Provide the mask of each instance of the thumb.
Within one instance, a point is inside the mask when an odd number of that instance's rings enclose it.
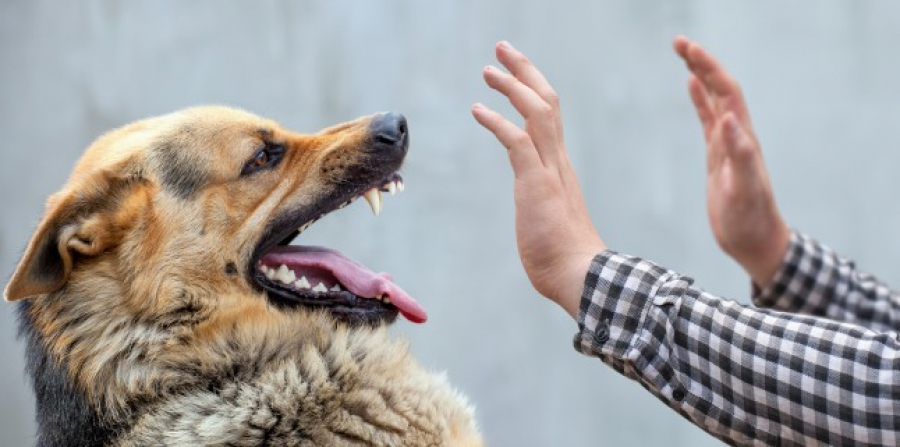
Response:
[[[735,169],[739,172],[753,171],[757,168],[758,158],[756,145],[754,140],[744,127],[740,124],[737,118],[733,113],[729,112],[723,118],[723,137],[726,155],[731,160]]]

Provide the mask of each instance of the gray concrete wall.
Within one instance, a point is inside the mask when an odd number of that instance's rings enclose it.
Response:
[[[201,103],[235,104],[307,132],[380,109],[402,111],[410,121],[413,142],[405,171],[408,192],[387,201],[385,213],[375,219],[362,203],[322,220],[300,242],[335,246],[374,268],[388,271],[430,311],[431,321],[422,327],[399,322],[395,332],[410,339],[423,364],[445,371],[475,401],[490,446],[712,446],[721,444],[676,415],[636,384],[570,348],[576,324],[531,290],[515,254],[510,171],[502,148],[468,116],[469,104],[480,100],[509,113],[510,108],[480,82],[480,68],[492,61],[492,43],[506,38],[528,53],[557,87],[563,101],[568,142],[598,228],[612,248],[644,256],[691,275],[708,290],[747,302],[748,280],[716,247],[707,226],[704,205],[704,145],[685,90],[686,73],[670,50],[670,38],[681,32],[703,41],[743,81],[783,211],[792,224],[823,239],[890,283],[900,284],[897,198],[900,134],[900,32],[897,2],[735,1],[730,2],[646,0],[555,2],[531,0],[461,1],[87,1],[3,0],[0,4],[0,218],[0,276],[7,279],[42,210],[45,197],[59,188],[82,149],[103,131],[135,119]],[[10,305],[0,308],[0,446],[27,445],[33,438],[33,410]]]

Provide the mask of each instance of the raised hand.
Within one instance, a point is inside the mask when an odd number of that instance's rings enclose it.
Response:
[[[699,45],[683,37],[677,37],[674,43],[675,50],[684,61],[692,74],[689,81],[689,92],[702,126],[707,148],[707,209],[712,230],[720,247],[743,267],[758,286],[768,285],[782,260],[790,239],[790,230],[778,210],[757,137],[753,131],[748,110],[739,83],[726,72],[723,66]]]
[[[560,305],[573,317],[577,315],[583,283],[592,258],[606,247],[594,228],[584,203],[578,180],[566,153],[559,104],[556,93],[544,77],[524,55],[505,42],[496,45],[496,57],[509,73],[494,67],[485,68],[483,75],[488,85],[507,97],[524,119],[524,130],[481,104],[475,104],[471,109],[476,120],[495,135],[506,148],[515,175],[514,186],[516,210],[516,231],[519,254],[527,275],[537,291]]]

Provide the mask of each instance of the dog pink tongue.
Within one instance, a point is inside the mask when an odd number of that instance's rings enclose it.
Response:
[[[328,270],[345,287],[354,294],[363,298],[374,298],[385,295],[404,317],[415,323],[424,323],[427,319],[427,315],[424,309],[411,297],[393,282],[389,274],[385,273],[376,274],[367,268],[337,251],[326,247],[310,246],[289,246],[278,246],[264,256],[261,261],[267,265],[276,267],[283,264],[294,270],[301,270],[305,267],[312,267]]]

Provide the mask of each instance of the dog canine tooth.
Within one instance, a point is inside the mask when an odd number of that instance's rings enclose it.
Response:
[[[324,284],[320,282],[319,284],[312,289],[312,291],[321,293],[325,292],[329,291],[328,290]]]
[[[364,193],[364,197],[368,202],[372,210],[373,214],[377,216],[382,210],[382,199],[380,191],[376,188],[371,188]]]
[[[382,302],[384,302],[386,304],[390,304],[391,302],[388,296],[383,296],[383,298]]]
[[[340,286],[339,284],[335,284],[331,289],[328,290],[335,292],[339,292],[343,290]]]
[[[393,181],[392,181],[388,183],[388,191],[392,196],[396,194],[397,190],[397,186],[395,182]]]
[[[402,180],[397,180],[396,183],[398,192],[403,192],[405,188],[404,184]]]

